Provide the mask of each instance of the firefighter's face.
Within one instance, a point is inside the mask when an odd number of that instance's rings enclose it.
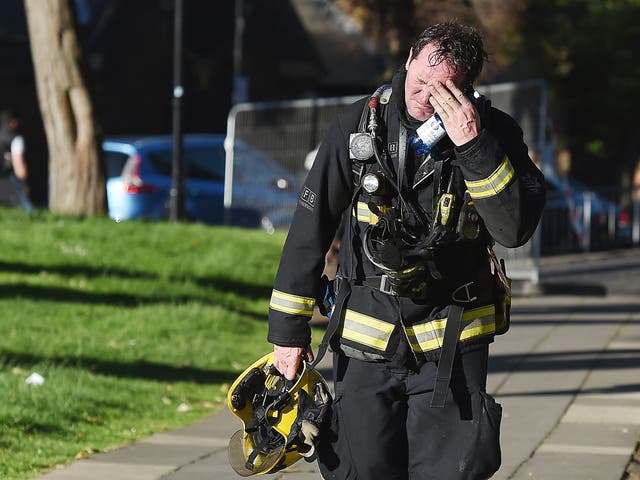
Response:
[[[445,60],[433,66],[433,61],[430,61],[430,57],[436,47],[432,44],[425,45],[416,58],[412,59],[413,51],[410,51],[406,64],[407,73],[405,83],[405,102],[409,115],[415,119],[420,121],[424,121],[434,113],[434,109],[429,101],[432,93],[432,88],[429,83],[436,80],[441,82],[444,85],[449,78],[457,85],[459,85],[459,76],[453,68]]]

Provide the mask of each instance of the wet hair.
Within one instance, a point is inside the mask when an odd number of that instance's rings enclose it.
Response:
[[[484,62],[488,57],[483,44],[482,38],[478,30],[473,27],[450,21],[431,25],[421,33],[412,47],[412,60],[416,58],[424,47],[429,44],[435,44],[436,48],[430,56],[429,61],[431,65],[437,65],[445,61],[461,75],[463,88],[467,88],[474,82],[482,70]]]

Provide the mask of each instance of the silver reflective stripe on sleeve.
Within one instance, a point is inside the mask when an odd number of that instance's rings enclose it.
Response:
[[[490,176],[482,180],[470,181],[464,180],[470,195],[474,199],[478,199],[490,197],[496,195],[503,190],[507,186],[514,176],[515,172],[507,156],[505,156],[502,163],[500,165]]]
[[[269,307],[274,310],[290,314],[300,315],[312,317],[316,300],[312,298],[293,295],[273,289]]]

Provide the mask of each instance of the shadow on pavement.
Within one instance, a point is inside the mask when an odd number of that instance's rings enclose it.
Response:
[[[545,295],[556,296],[564,295],[573,296],[594,296],[599,297],[608,295],[608,291],[607,287],[601,284],[594,283],[572,282],[562,282],[544,281],[534,284],[528,281],[517,280],[513,280],[512,287],[512,291],[515,297],[524,297]]]
[[[613,264],[598,264],[593,262],[583,263],[564,264],[560,266],[549,266],[545,268],[545,277],[549,277],[553,278],[560,277],[572,277],[578,274],[586,274],[590,276],[597,276],[598,274],[617,273],[627,270],[637,270],[640,266],[640,260],[626,257],[624,265],[619,263]]]
[[[636,393],[640,391],[640,384],[623,384],[607,388],[587,389],[583,388],[563,390],[541,390],[534,392],[529,391],[525,392],[518,392],[500,393],[496,395],[501,398],[527,396],[547,396],[582,395],[602,395],[613,394]]]
[[[630,349],[598,350],[565,351],[517,354],[490,354],[489,369],[490,373],[534,371],[602,370],[614,369],[637,368],[640,363],[640,350],[631,348]]]
[[[594,284],[569,283],[544,282],[539,286],[541,294],[548,295],[563,295],[586,296],[606,296],[608,292],[606,287],[604,285]]]
[[[542,313],[551,315],[556,313],[557,315],[575,313],[601,314],[622,313],[631,313],[640,312],[640,302],[625,302],[601,304],[597,305],[592,303],[584,304],[552,305],[546,304],[526,305],[518,304],[518,300],[514,298],[512,314],[515,315],[538,314]],[[561,321],[560,317],[557,321]]]

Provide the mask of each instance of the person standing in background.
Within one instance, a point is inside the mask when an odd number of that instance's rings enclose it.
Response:
[[[0,143],[3,149],[3,171],[7,173],[14,188],[23,209],[29,212],[33,210],[33,206],[29,197],[28,172],[25,156],[25,143],[24,138],[19,132],[19,122],[16,116],[7,110],[0,113]]]

